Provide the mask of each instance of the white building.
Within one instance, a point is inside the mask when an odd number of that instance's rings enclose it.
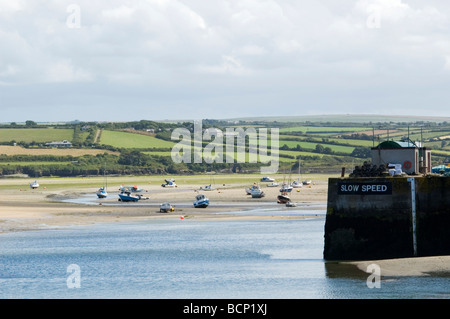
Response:
[[[56,141],[44,144],[48,147],[65,148],[70,148],[72,147],[72,143],[66,140],[62,141]]]
[[[417,141],[416,143],[409,141],[386,141],[381,143],[376,147],[371,148],[372,156],[372,165],[400,164],[402,171],[408,174],[427,173],[431,173],[431,150],[422,146]]]

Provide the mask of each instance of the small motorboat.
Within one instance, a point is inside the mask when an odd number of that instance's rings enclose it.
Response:
[[[291,185],[293,188],[301,188],[303,185],[303,183],[299,181],[293,181]]]
[[[36,181],[34,181],[34,182],[30,184],[30,188],[35,189],[36,189],[40,186],[38,182]]]
[[[291,192],[293,188],[291,185],[284,183],[283,183],[280,189],[280,192],[283,193]]]
[[[131,192],[125,191],[127,192],[122,192],[118,194],[119,198],[119,201],[126,202],[136,202],[143,199],[148,199],[148,197],[143,197],[143,196],[139,194],[137,195],[131,194]]]
[[[98,189],[96,193],[98,198],[102,199],[107,197],[108,195],[107,191],[105,187],[102,187]]]
[[[204,208],[208,207],[210,203],[208,198],[203,194],[198,194],[196,197],[196,199],[193,204],[195,208]]]
[[[209,185],[207,185],[203,187],[200,188],[201,190],[206,191],[211,191],[215,189],[214,186],[213,187],[210,183]]]
[[[253,185],[245,189],[247,194],[248,195],[252,195],[252,192],[255,191],[259,190],[260,188],[258,184],[256,183],[253,184]]]
[[[267,187],[278,187],[279,185],[279,183],[274,181],[275,182],[273,182],[269,184],[267,184]]]
[[[265,194],[260,188],[256,188],[252,190],[251,193],[252,198],[261,198],[265,196]]]
[[[168,202],[165,202],[160,205],[160,212],[162,213],[166,213],[174,211],[174,207]]]
[[[143,189],[139,188],[135,185],[131,186],[120,186],[119,190],[122,192],[127,192],[136,193],[143,192]]]
[[[297,204],[293,202],[290,201],[286,203],[286,207],[297,207]]]
[[[165,184],[161,184],[162,187],[170,188],[171,187],[177,187],[177,186],[174,179],[168,179],[170,180],[165,179],[166,184],[165,182]]]
[[[277,196],[277,202],[281,204],[288,204],[286,203],[290,202],[290,197],[286,194],[281,194]]]

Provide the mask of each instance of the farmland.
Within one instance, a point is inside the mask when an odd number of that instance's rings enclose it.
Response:
[[[0,155],[3,154],[8,156],[21,155],[39,156],[43,155],[60,156],[71,156],[75,157],[88,155],[95,156],[99,154],[107,153],[114,154],[118,155],[120,153],[106,150],[98,149],[64,149],[50,148],[52,149],[44,148],[25,148],[18,146],[14,146],[0,145]]]
[[[0,142],[9,142],[13,141],[18,142],[33,143],[31,142],[42,143],[56,141],[60,141],[67,140],[71,141],[73,139],[74,129],[66,129],[44,128],[15,128],[13,129],[0,129]]]
[[[252,146],[247,140],[244,162],[239,162],[236,148],[233,163],[227,163],[224,155],[222,163],[213,161],[209,152],[203,153],[204,163],[174,163],[171,156],[173,148],[180,140],[171,140],[171,133],[175,127],[185,128],[192,132],[192,123],[162,123],[146,121],[123,123],[87,123],[52,125],[17,126],[13,128],[6,125],[0,126],[0,175],[19,173],[33,174],[37,176],[48,174],[60,176],[89,175],[101,174],[105,168],[110,174],[125,175],[129,174],[202,173],[209,171],[236,172],[254,172],[259,169],[262,161],[270,161],[270,157],[258,157],[258,164],[249,163],[249,151]],[[438,122],[398,123],[392,121],[384,123],[363,123],[359,117],[357,122],[275,122],[251,121],[233,122],[206,120],[203,128],[215,127],[225,132],[226,128],[251,128],[257,131],[262,128],[272,128],[279,127],[279,150],[280,170],[287,171],[296,170],[300,159],[304,171],[338,171],[341,167],[351,168],[370,158],[370,148],[385,140],[391,139],[398,140],[408,138],[413,141],[419,141],[433,150],[432,157],[433,165],[440,165],[450,153],[450,125],[443,121]],[[41,146],[46,142],[66,140],[74,142],[74,147],[69,149],[47,148]],[[212,140],[204,138],[203,147],[209,146]],[[271,149],[271,136],[267,137],[269,156]],[[225,146],[222,153],[226,154]],[[192,155],[194,149],[191,145]]]
[[[101,139],[100,144],[104,145],[108,145],[112,146],[116,148],[134,148],[139,149],[156,148],[172,148],[176,143],[158,139],[153,136],[136,133],[118,131],[114,131],[104,130],[101,135]]]
[[[363,131],[367,131],[367,127],[350,127],[316,126],[295,126],[293,127],[284,128],[280,129],[280,133],[300,132],[306,134],[310,134],[319,135],[323,134],[327,135],[334,134],[342,134],[351,132],[351,133]]]

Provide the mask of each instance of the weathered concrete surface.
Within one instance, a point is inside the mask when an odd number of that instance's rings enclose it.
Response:
[[[405,177],[391,177],[389,178],[365,178],[343,179],[335,178],[329,179],[327,216],[325,226],[325,235],[324,258],[328,260],[356,260],[397,258],[414,256],[413,238],[412,205],[411,183]],[[417,256],[450,255],[450,178],[435,176],[431,177],[415,177],[416,236],[416,250]]]

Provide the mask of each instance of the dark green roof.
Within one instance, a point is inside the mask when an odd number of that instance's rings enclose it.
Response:
[[[406,142],[400,141],[384,141],[378,145],[378,148],[384,149],[391,148],[399,148],[412,147],[416,147],[416,145],[412,142],[404,141]]]

